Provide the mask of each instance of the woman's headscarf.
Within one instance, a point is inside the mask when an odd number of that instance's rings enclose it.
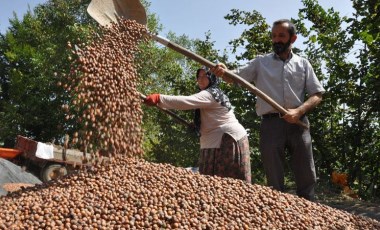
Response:
[[[196,76],[198,79],[199,72],[203,70],[206,71],[207,76],[209,80],[209,84],[205,90],[209,92],[215,100],[217,102],[218,102],[224,107],[228,109],[228,111],[232,109],[231,104],[227,95],[219,88],[220,80],[219,78],[210,72],[208,70],[206,67],[201,67],[203,68],[199,68],[196,72]],[[196,109],[195,111],[194,118],[194,123],[196,127],[196,129],[200,130],[201,121],[200,116],[200,109]]]

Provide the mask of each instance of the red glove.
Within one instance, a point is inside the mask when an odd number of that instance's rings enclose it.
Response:
[[[150,94],[152,95],[148,95],[145,100],[144,103],[150,106],[153,106],[159,103],[160,101],[160,94]]]

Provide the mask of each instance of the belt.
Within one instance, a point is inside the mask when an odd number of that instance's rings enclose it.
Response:
[[[280,118],[283,116],[279,113],[270,113],[262,115],[263,120],[264,119],[269,118]]]

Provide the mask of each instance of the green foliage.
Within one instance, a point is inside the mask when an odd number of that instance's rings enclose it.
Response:
[[[143,105],[144,114],[143,120],[144,140],[144,150],[146,158],[151,161],[163,163],[170,163],[177,166],[192,166],[196,165],[199,151],[199,139],[195,134],[188,130],[186,126],[175,122],[170,116],[156,108]],[[142,44],[140,48],[140,53],[136,57],[136,62],[140,66],[138,71],[141,78],[139,89],[141,93],[146,94],[156,93],[174,95],[189,95],[196,92],[194,81],[193,72],[188,60],[181,55],[167,48],[159,46],[152,41],[146,44]],[[192,42],[185,36],[175,38],[174,34],[169,34],[169,39],[187,48],[192,47]],[[187,121],[192,122],[192,111],[173,111],[178,115]],[[158,31],[157,25],[149,24],[150,31]],[[149,22],[156,22],[154,15],[149,15]]]
[[[240,37],[228,43],[233,46],[233,53],[236,53],[238,47],[244,47],[245,51],[243,54],[236,56],[236,60],[249,60],[254,58],[259,54],[265,54],[270,50],[271,46],[269,26],[265,20],[259,12],[255,11],[250,12],[242,11],[236,9],[232,9],[230,14],[226,15],[225,19],[229,20],[231,25],[235,25],[242,24],[246,25],[251,28],[244,30]]]
[[[0,117],[0,140],[11,146],[17,134],[28,136],[37,140],[48,141],[61,138],[63,129],[62,125],[63,113],[60,108],[67,95],[56,85],[60,78],[55,73],[68,69],[69,63],[66,58],[70,55],[66,49],[67,42],[78,38],[87,26],[80,26],[80,23],[87,23],[85,8],[89,1],[64,1],[54,0],[36,7],[33,12],[28,11],[20,21],[16,16],[10,20],[11,25],[6,32],[0,39],[0,77],[1,92],[0,111],[5,115]]]
[[[299,18],[296,23],[307,39],[305,53],[314,63],[324,63],[316,66],[319,78],[324,82],[327,92],[324,97],[324,102],[313,114],[314,129],[313,134],[315,145],[318,167],[322,176],[327,177],[334,170],[348,173],[350,177],[350,182],[363,198],[369,197],[375,193],[375,185],[380,185],[380,180],[377,162],[379,162],[379,106],[379,78],[378,59],[379,55],[378,44],[379,40],[378,17],[372,12],[378,12],[380,4],[369,1],[353,1],[353,5],[356,12],[352,17],[342,17],[332,9],[325,10],[314,0],[304,0],[305,9],[300,9]],[[313,25],[307,30],[304,25],[304,20],[309,20]]]

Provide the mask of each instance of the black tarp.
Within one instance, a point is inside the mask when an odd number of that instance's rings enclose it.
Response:
[[[38,184],[42,183],[37,177],[30,173],[24,170],[19,166],[7,160],[0,158],[0,196],[6,195],[7,191],[3,189],[3,185],[9,183],[19,183],[34,184]]]

